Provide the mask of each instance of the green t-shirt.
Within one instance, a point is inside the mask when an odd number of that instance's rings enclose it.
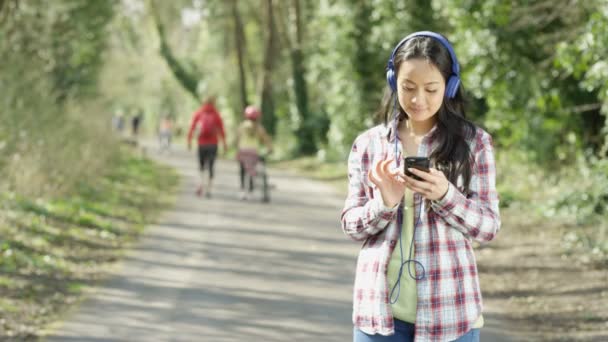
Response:
[[[402,261],[408,260],[410,253],[410,246],[413,248],[412,240],[414,236],[414,203],[413,192],[406,188],[405,195],[405,204],[403,212],[403,222],[401,235],[402,257],[398,241],[389,261],[387,275],[389,286],[389,294],[397,282]],[[415,264],[411,262],[404,265],[403,271],[401,276],[400,289],[395,289],[392,301],[398,292],[399,296],[395,303],[391,305],[394,318],[410,323],[415,324],[416,320],[417,295],[416,280],[410,276],[409,268],[413,276],[416,276]],[[416,250],[412,250],[412,260]]]
[[[415,259],[415,250],[411,240],[414,238],[414,196],[412,191],[406,188],[401,239],[401,243],[403,252],[402,257],[400,252],[399,245],[397,244],[390,258],[387,272],[387,276],[389,285],[389,296],[397,281],[402,260],[405,261],[410,257],[410,245],[412,249],[411,259]],[[391,305],[393,316],[396,319],[414,324],[416,323],[417,293],[416,280],[410,276],[409,268],[413,276],[417,277],[415,263],[410,262],[405,265],[401,276],[400,289],[396,289],[391,301],[392,301],[398,292],[399,296],[395,303]],[[477,321],[474,323],[473,328],[481,328],[484,324],[483,316],[481,314]]]

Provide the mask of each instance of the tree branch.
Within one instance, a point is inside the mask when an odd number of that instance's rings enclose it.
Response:
[[[184,66],[174,55],[165,37],[164,28],[162,24],[156,7],[153,0],[150,0],[149,2],[155,27],[159,37],[160,43],[160,54],[164,59],[177,80],[184,89],[195,98],[195,100],[200,101],[199,95],[197,90],[198,86],[198,77],[188,71]]]
[[[593,111],[601,109],[602,105],[602,103],[592,103],[588,104],[584,104],[575,106],[569,108],[565,108],[566,111],[571,111],[574,113],[580,113],[584,112]]]

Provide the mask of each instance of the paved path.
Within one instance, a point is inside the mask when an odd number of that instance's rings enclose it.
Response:
[[[193,191],[197,176],[193,154],[178,149],[172,153],[154,157],[177,168],[183,177],[176,206],[164,213],[157,225],[150,226],[136,248],[130,252],[108,281],[92,292],[90,296],[46,341],[53,342],[80,341],[85,342],[108,341],[208,341],[212,342],[245,341],[304,341],[343,342],[352,340],[351,295],[356,256],[359,246],[345,237],[339,227],[339,216],[344,198],[327,185],[276,171],[270,171],[271,183],[276,185],[270,205],[252,200],[245,202],[237,200],[238,173],[234,162],[220,160],[216,166],[217,182],[213,199],[195,198]],[[482,341],[502,341],[489,330],[482,337]]]

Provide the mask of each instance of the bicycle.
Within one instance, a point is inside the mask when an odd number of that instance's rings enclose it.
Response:
[[[267,154],[258,154],[257,152],[249,150],[239,152],[237,159],[244,165],[245,176],[249,176],[249,192],[243,192],[241,199],[244,200],[248,199],[250,194],[252,193],[259,188],[261,201],[264,203],[270,203],[270,187],[268,179],[268,174],[266,168],[266,162]]]
[[[268,175],[266,171],[266,157],[260,154],[256,168],[256,177],[261,183],[261,199],[263,203],[270,203],[270,189],[268,181]],[[254,188],[255,186],[255,180],[254,182]]]

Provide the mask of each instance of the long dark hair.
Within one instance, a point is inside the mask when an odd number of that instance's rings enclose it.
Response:
[[[473,161],[471,152],[467,141],[473,138],[477,127],[465,118],[465,106],[464,89],[461,83],[454,98],[449,99],[444,96],[443,102],[437,114],[437,126],[436,139],[438,139],[438,147],[432,151],[430,158],[435,161],[435,167],[444,172],[449,181],[454,185],[458,185],[458,178],[462,175],[462,190],[468,193],[471,177],[471,172]],[[452,62],[449,52],[439,41],[430,37],[421,36],[412,38],[402,45],[395,54],[394,61],[395,75],[397,75],[403,61],[414,59],[423,59],[433,64],[441,73],[445,81],[452,75]],[[395,102],[397,105],[396,118],[400,121],[410,119],[396,98],[397,91],[393,92],[387,85],[381,107],[377,114],[383,116],[385,125],[388,124],[389,119],[394,119],[392,111]]]

